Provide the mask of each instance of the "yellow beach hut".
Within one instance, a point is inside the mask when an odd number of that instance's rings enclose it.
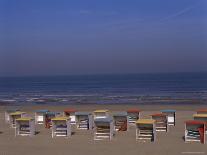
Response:
[[[16,125],[15,132],[15,136],[21,135],[22,136],[31,136],[31,137],[35,135],[35,122],[33,118],[29,117],[24,117],[16,119]]]
[[[155,120],[151,119],[140,119],[136,121],[136,140],[149,140],[153,142],[156,140],[156,127]]]

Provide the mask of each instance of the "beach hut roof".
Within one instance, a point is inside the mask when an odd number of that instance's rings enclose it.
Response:
[[[34,119],[31,117],[24,117],[16,119],[16,121],[29,121]]]
[[[109,117],[105,117],[107,118],[98,118],[94,120],[95,123],[100,122],[109,123],[113,121],[113,118]]]
[[[203,121],[193,120],[189,120],[185,122],[186,124],[199,125],[204,125],[206,123]]]
[[[201,110],[197,110],[197,112],[207,112],[207,109],[199,109]]]
[[[153,114],[150,116],[156,116],[154,117],[158,116],[160,117],[163,116],[168,116],[166,114],[160,113],[155,113],[157,114]]]
[[[73,113],[77,111],[77,110],[70,108],[66,109],[65,108],[64,112],[71,113]]]
[[[137,113],[141,111],[141,110],[134,108],[130,109],[128,109],[127,112],[130,113]]]
[[[12,109],[7,109],[6,112],[10,113],[18,111],[20,111],[20,109],[16,108],[10,108]]]
[[[54,115],[61,114],[61,112],[49,112],[51,111],[47,112],[44,114],[50,115]]]
[[[83,115],[84,116],[93,114],[91,112],[87,112],[83,111],[81,112],[75,112],[75,115],[79,115],[79,116]]]
[[[95,110],[94,113],[104,113],[109,111],[106,109],[101,109],[99,110]]]
[[[39,110],[34,111],[37,113],[44,113],[49,112],[49,110],[43,109]]]
[[[151,124],[155,123],[155,120],[151,119],[140,119],[136,121],[136,124]]]
[[[113,116],[127,116],[127,112],[125,111],[119,111],[121,112],[117,112],[113,113]]]
[[[56,118],[52,118],[51,120],[56,121],[65,121],[71,119],[68,117],[54,117]]]
[[[194,114],[193,117],[206,117],[207,119],[207,114]]]
[[[163,109],[165,110],[161,110],[161,112],[170,113],[175,113],[177,111],[173,109]]]
[[[15,115],[19,115],[27,113],[25,112],[17,111],[9,114],[12,116]]]

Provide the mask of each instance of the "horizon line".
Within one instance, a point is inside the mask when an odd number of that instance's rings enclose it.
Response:
[[[148,74],[184,74],[201,73],[207,73],[207,71],[176,71],[174,72],[146,72],[134,73],[136,72],[128,73],[92,73],[76,74],[60,74],[54,75],[56,74],[51,75],[53,74],[43,75],[12,75],[6,76],[8,75],[2,76],[0,74],[0,78],[18,78],[35,77],[56,77],[73,76],[97,76],[106,75],[104,76],[111,75],[139,75],[143,74],[141,75]]]

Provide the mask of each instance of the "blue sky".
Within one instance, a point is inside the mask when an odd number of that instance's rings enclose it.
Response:
[[[45,0],[0,0],[0,76],[42,75],[88,74],[105,73],[135,73],[158,72],[182,72],[207,71],[207,1],[203,0],[134,0],[127,1],[113,0]]]

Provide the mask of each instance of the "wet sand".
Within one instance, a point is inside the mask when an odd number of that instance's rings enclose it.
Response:
[[[141,118],[150,118],[149,115],[163,109],[176,109],[177,111],[176,126],[170,126],[170,129],[168,133],[164,132],[157,132],[157,138],[156,142],[140,142],[135,140],[135,127],[131,126],[128,132],[116,132],[114,137],[112,141],[93,141],[93,131],[77,130],[73,128],[74,133],[71,138],[67,139],[62,137],[54,138],[51,137],[51,129],[46,129],[41,125],[37,125],[36,128],[39,133],[32,138],[27,136],[23,137],[22,136],[14,137],[14,129],[10,128],[4,121],[4,112],[8,107],[4,106],[0,106],[0,155],[38,155],[36,154],[45,155],[127,155],[165,155],[194,154],[207,154],[207,144],[201,144],[196,142],[192,143],[185,143],[183,139],[184,133],[184,121],[191,119],[196,110],[202,108],[207,108],[207,106],[203,106],[194,104],[188,105],[120,105],[82,105],[60,106],[49,106],[45,105],[31,106],[27,106],[21,107],[22,111],[28,112],[29,114],[33,115],[35,110],[40,109],[48,109],[52,111],[62,111],[66,108],[74,108],[78,110],[85,111],[92,111],[96,109],[108,109],[112,111],[117,111],[126,110],[135,107],[143,110],[141,113]]]

